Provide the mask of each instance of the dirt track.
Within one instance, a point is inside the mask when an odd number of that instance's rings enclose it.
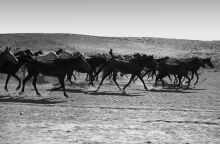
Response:
[[[66,99],[61,91],[51,93],[47,90],[53,87],[52,82],[47,84],[37,85],[43,97],[37,97],[34,91],[32,85],[26,87],[26,92],[18,96],[18,92],[14,91],[17,83],[13,82],[9,85],[10,94],[3,91],[3,80],[0,85],[1,90],[0,101],[0,143],[28,143],[77,143],[81,144],[114,143],[123,143],[127,144],[132,143],[171,143],[175,144],[180,143],[194,143],[198,144],[205,143],[220,143],[220,73],[216,72],[208,73],[206,70],[201,77],[198,85],[187,90],[179,89],[162,89],[160,86],[156,88],[153,87],[153,81],[145,81],[150,91],[145,91],[139,80],[126,89],[127,95],[122,95],[115,85],[106,81],[98,94],[92,92],[93,88],[84,86],[86,85],[77,81],[78,85],[72,86],[67,84],[67,88],[70,98]],[[118,81],[122,85],[129,80],[125,78]]]

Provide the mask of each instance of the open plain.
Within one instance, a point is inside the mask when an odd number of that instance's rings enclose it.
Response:
[[[23,94],[19,95],[19,91],[15,91],[17,84],[16,79],[11,79],[8,86],[9,92],[3,91],[5,76],[1,77],[0,86],[0,143],[4,144],[19,143],[25,144],[36,143],[42,144],[53,143],[104,144],[134,144],[138,143],[155,144],[216,144],[220,143],[220,73],[215,69],[201,69],[199,82],[196,86],[191,85],[189,89],[181,88],[175,88],[167,78],[167,83],[164,89],[161,85],[154,87],[154,80],[145,78],[145,82],[150,91],[145,91],[142,83],[138,80],[126,89],[126,94],[122,94],[113,82],[106,80],[98,93],[94,93],[95,88],[87,85],[84,74],[77,75],[77,81],[72,85],[66,82],[66,87],[69,98],[65,98],[62,91],[50,92],[49,90],[58,84],[56,79],[47,79],[48,82],[39,84],[37,86],[42,96],[40,97],[36,95],[31,82],[27,85],[26,90]],[[90,53],[95,50],[95,46],[97,46],[97,52],[107,52],[110,47],[115,47],[115,51],[119,53],[123,52],[127,53],[142,52],[172,56],[195,54],[205,56],[211,56],[215,63],[217,69],[219,66],[219,45],[208,43],[211,48],[195,45],[201,42],[192,42],[194,49],[188,43],[188,45],[181,41],[182,49],[175,49],[177,42],[161,40],[151,39],[143,41],[137,40],[138,44],[131,39],[124,39],[122,40],[114,38],[105,39],[91,38],[84,36],[75,39],[76,43],[72,45],[66,42],[69,40],[67,35],[66,41],[55,41],[55,44],[60,43],[54,49],[65,43],[77,50]],[[28,48],[31,44],[33,51],[35,47],[44,50],[49,47],[42,39],[35,41],[28,36],[8,36],[3,35],[0,39],[4,46],[11,42],[13,47]],[[117,80],[121,87],[127,83],[129,79],[125,77]],[[97,87],[98,82],[94,83]],[[87,45],[91,48],[86,47]]]

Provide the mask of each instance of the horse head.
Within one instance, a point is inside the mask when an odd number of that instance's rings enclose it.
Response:
[[[7,48],[2,52],[0,56],[3,62],[4,61],[10,62],[16,64],[18,61],[18,59],[12,54],[10,50],[11,50],[11,46],[9,49],[9,47],[5,47]]]
[[[61,49],[63,48],[59,48],[56,52],[57,56],[58,55],[65,50]]]
[[[28,55],[25,51],[20,51],[15,54],[15,55],[19,62],[21,63],[25,63],[31,61],[33,59],[32,56]]]
[[[36,52],[32,55],[36,56],[43,55],[43,52],[40,50]]]
[[[158,68],[158,65],[156,61],[153,56],[153,55],[148,56],[146,55],[142,56],[145,58],[146,65],[151,68],[155,70]]]
[[[214,67],[213,63],[212,63],[210,58],[204,58],[206,59],[202,59],[202,61],[203,63],[208,65],[209,67],[213,69]]]
[[[26,49],[24,52],[29,55],[31,56],[35,56],[34,55],[31,51],[30,49]]]
[[[203,62],[200,58],[195,57],[193,60],[194,60],[194,64],[200,67],[206,68],[205,64]]]
[[[73,59],[76,59],[78,62],[79,66],[83,68],[84,70],[89,72],[90,68],[90,66],[87,62],[85,56],[83,56],[80,52],[76,52],[75,54],[74,52]]]

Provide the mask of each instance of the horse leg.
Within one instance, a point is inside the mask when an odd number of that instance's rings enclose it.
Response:
[[[107,72],[105,73],[104,73],[101,81],[96,91],[94,92],[98,92],[98,91],[100,88],[105,78],[111,74],[111,72]]]
[[[8,74],[6,80],[4,89],[8,92],[7,85],[9,81],[10,77],[10,74]]]
[[[177,84],[178,82],[178,75],[174,75],[176,74],[172,75],[174,76],[174,84]]]
[[[117,73],[115,73],[117,72],[113,73],[113,80],[119,89],[121,92],[122,90],[118,84],[116,80],[117,78]]]
[[[86,74],[89,75],[90,79],[89,85],[92,85],[94,88],[94,84],[93,83],[95,79],[92,72]]]
[[[12,74],[13,77],[17,79],[19,83],[16,89],[16,90],[20,90],[19,89],[21,85],[21,80],[16,74]]]
[[[194,77],[195,72],[192,72],[191,81]]]
[[[143,79],[140,75],[141,74],[137,75],[140,80],[141,80],[143,84],[145,89],[148,91],[148,88],[147,88]]]
[[[155,82],[155,86],[157,86],[157,83],[159,79],[159,75],[157,75],[156,78]]]
[[[197,78],[197,79],[194,85],[196,85],[197,84],[199,79],[199,76],[196,70],[195,74]]]
[[[73,71],[69,71],[68,73],[67,71],[67,77],[66,81],[69,81],[72,85],[73,83],[71,79],[73,74]]]
[[[20,93],[23,93],[24,91],[26,82],[34,75],[29,73],[28,72],[28,76],[23,80],[23,84],[22,89]]]
[[[68,96],[66,93],[65,85],[64,81],[64,77],[63,76],[58,78],[62,88],[63,88],[63,92],[65,97],[69,97]]]
[[[187,89],[189,87],[191,80],[186,73],[185,77],[188,79],[187,84],[188,82]]]
[[[165,84],[162,78],[165,77],[165,76],[159,73],[156,77],[155,84],[156,87],[157,85],[157,83],[160,78],[160,80],[162,83],[164,89]]]
[[[41,95],[37,89],[36,85],[37,79],[38,74],[35,74],[33,78],[32,84],[35,90],[37,95],[40,96],[41,96]]]
[[[72,72],[72,75],[75,81],[76,81],[76,77]]]
[[[123,93],[125,93],[125,89],[129,84],[130,86],[131,81],[135,78],[135,75],[132,74],[128,83],[124,86],[123,91]]]
[[[168,75],[170,82],[172,82],[172,79],[170,74]]]
[[[180,88],[182,84],[181,80],[182,78],[182,76],[180,75],[177,76],[179,81],[178,87]]]

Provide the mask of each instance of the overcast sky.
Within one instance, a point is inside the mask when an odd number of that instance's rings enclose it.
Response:
[[[102,36],[126,36],[151,37],[178,38],[201,40],[220,40],[220,0],[0,0],[0,33],[69,33],[84,34]]]

